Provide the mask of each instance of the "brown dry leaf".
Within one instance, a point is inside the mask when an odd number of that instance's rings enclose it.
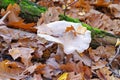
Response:
[[[120,18],[120,7],[119,9],[120,5],[118,4],[111,4],[107,7],[109,8],[112,15],[116,18]]]
[[[76,74],[76,76],[74,72],[70,72],[68,75],[67,80],[84,80],[84,77],[82,73]]]
[[[86,80],[87,78],[87,80],[91,79],[92,75],[91,69],[87,66],[84,66],[83,69],[84,75]]]
[[[111,76],[107,79],[110,80],[120,80],[119,78],[114,76],[114,75]]]
[[[52,22],[57,21],[59,20],[59,16],[61,12],[62,14],[62,11],[60,7],[51,7],[47,9],[49,10],[45,12],[42,16],[43,17],[39,19],[37,23],[38,27],[40,24],[46,23],[45,24]],[[41,21],[41,19],[42,19],[42,20]]]
[[[119,0],[113,0],[112,3],[115,4],[119,4],[120,2]]]
[[[115,54],[115,47],[113,46],[108,45],[110,46],[108,46],[107,44],[104,48],[104,46],[100,46],[95,50],[96,54],[100,56],[101,58],[105,58],[108,59],[114,56]]]
[[[22,19],[19,17],[18,16],[20,12],[20,6],[17,4],[11,5],[13,4],[9,4],[5,12],[3,9],[1,12],[2,15],[5,15],[9,10],[11,12],[8,17],[9,21],[13,22],[16,21],[16,22]]]
[[[72,71],[77,72],[76,68],[76,64],[73,62],[68,62],[70,63],[62,64],[60,65],[60,69],[61,69],[68,72],[74,72]]]
[[[0,77],[2,78],[3,76],[4,80],[6,78],[19,79],[25,77],[25,75],[21,75],[22,71],[25,70],[25,67],[21,64],[17,62],[13,62],[6,60],[1,62],[0,63]]]
[[[94,50],[91,48],[89,48],[89,53],[90,57],[93,61],[97,61],[101,58],[100,57],[96,52],[96,50]]]
[[[58,63],[56,62],[55,58],[49,58],[46,62],[46,64],[50,66],[51,68],[55,69],[59,69],[60,67]]]
[[[114,33],[120,35],[120,20],[116,19],[114,20],[113,21],[114,25],[113,29]]]
[[[18,58],[19,57],[21,57],[21,61],[25,64],[24,65],[28,66],[27,67],[31,65],[31,57],[32,59],[31,53],[33,53],[35,51],[31,48],[19,47],[17,48],[13,48],[9,50],[9,54],[11,55],[14,60]]]
[[[94,27],[101,28],[102,28],[102,24],[103,26],[102,21],[101,19],[103,15],[102,14],[90,13],[91,14],[87,14],[90,15],[85,19],[87,19],[86,22],[90,25]],[[92,12],[92,11],[91,10],[91,12]],[[93,18],[93,16],[94,16],[94,17]]]
[[[43,80],[40,74],[34,74],[33,79],[31,80]]]
[[[91,79],[92,75],[91,68],[87,67],[89,66],[85,66],[81,63],[83,62],[78,62],[76,66],[78,75],[79,73],[83,74],[84,78],[87,80]]]
[[[103,80],[110,80],[110,76],[111,72],[108,67],[103,67],[105,68],[102,68],[98,70],[97,69],[97,74],[100,79]]]
[[[45,68],[46,64],[38,64],[35,70],[35,73],[40,74],[44,74],[44,72],[43,68]]]
[[[71,6],[71,7],[82,8],[83,8],[84,11],[88,12],[90,10],[90,6],[88,2],[84,0],[78,0],[76,3]],[[73,1],[75,0],[71,0],[71,4]]]
[[[21,75],[28,75],[34,73],[39,74],[43,74],[44,72],[44,70],[43,70],[45,67],[45,65],[40,63],[37,63],[31,66],[27,67],[26,68],[22,73]]]
[[[3,39],[6,41],[4,42],[11,42],[11,40],[14,40],[27,37],[28,38],[33,38],[37,36],[36,34],[23,31],[15,29],[8,28],[5,26],[0,26],[0,36],[4,38]]]
[[[101,7],[105,7],[110,6],[108,5],[112,3],[111,2],[107,2],[104,0],[96,0],[95,5]]]
[[[54,5],[52,0],[48,1],[49,0],[40,0],[36,3],[42,6],[49,7],[53,6]]]
[[[64,71],[70,72],[74,72],[78,74],[79,74],[79,77],[81,75],[82,76],[88,80],[91,78],[92,74],[91,69],[87,66],[85,66],[81,63],[83,62],[78,62],[77,64],[73,62],[69,63],[71,62],[64,64],[63,63],[60,67],[60,69],[62,69]]]
[[[100,29],[105,30],[111,31],[113,28],[113,21],[110,19],[111,18],[106,15],[93,9],[92,8],[89,12],[89,13],[86,14],[86,21],[85,22],[90,25],[94,27],[96,27]]]
[[[8,16],[8,21],[7,25],[14,28],[18,28],[30,31],[35,32],[36,32],[36,29],[32,27],[36,24],[34,23],[26,23],[28,24],[24,23],[24,20],[23,19],[19,17],[20,10],[20,6],[17,4],[11,5],[13,4],[9,4],[6,11],[2,11],[1,14],[3,15],[9,11],[11,12]]]
[[[100,60],[98,61],[92,64],[94,65],[91,67],[92,69],[93,70],[105,67],[107,63],[107,62],[103,60]]]
[[[54,57],[57,62],[62,62],[65,56],[63,49],[59,44],[56,52],[56,55]]]
[[[91,66],[92,62],[92,61],[89,56],[88,56],[84,53],[74,53],[73,56],[74,61],[78,61],[78,60],[82,61],[85,65],[90,66]]]
[[[113,20],[108,16],[107,15],[100,12],[96,10],[92,9],[87,13],[85,14],[83,20],[84,18],[85,22],[93,27],[95,27],[103,30],[110,31],[112,33],[119,34],[120,32],[120,25],[118,24],[120,24],[118,19],[115,19]]]
[[[21,29],[27,30],[32,32],[36,32],[38,31],[34,28],[32,27],[35,26],[35,23],[24,23],[23,20],[21,20],[17,22],[10,22],[9,21],[8,26]]]

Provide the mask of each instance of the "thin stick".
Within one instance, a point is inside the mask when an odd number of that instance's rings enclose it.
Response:
[[[118,46],[115,56],[111,59],[113,60],[110,60],[109,64],[111,64],[116,57],[120,54],[120,45]]]
[[[4,21],[10,12],[9,10],[0,20],[3,21]]]
[[[4,21],[10,12],[9,10],[0,20],[0,25],[6,24],[4,22]]]
[[[71,6],[77,2],[79,1],[77,0],[74,1],[68,5],[66,5],[67,3],[65,0],[65,4],[64,15],[66,15],[66,13],[67,7]]]

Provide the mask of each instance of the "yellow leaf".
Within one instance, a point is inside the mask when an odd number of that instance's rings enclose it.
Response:
[[[86,27],[79,26],[76,31],[77,33],[81,34],[85,34],[85,33],[87,29]]]
[[[116,46],[120,45],[120,39],[118,38],[115,46]]]
[[[68,75],[68,73],[64,73],[56,80],[66,80]]]

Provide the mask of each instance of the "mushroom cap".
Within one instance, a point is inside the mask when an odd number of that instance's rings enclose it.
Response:
[[[85,33],[77,33],[77,34],[76,36],[73,32],[77,31],[75,32],[77,32],[78,27],[83,25],[80,24],[82,23],[76,23],[64,21],[56,21],[45,25],[38,26],[37,36],[38,34],[38,36],[43,38],[49,41],[55,42],[60,44],[63,45],[64,51],[66,54],[70,54],[74,52],[75,51],[77,51],[81,53],[85,50],[88,49],[89,45],[91,41],[91,31],[83,29],[84,30],[86,31],[81,31]],[[72,26],[74,29],[74,31],[72,30],[68,32],[66,32],[66,29],[71,26]],[[85,28],[84,26],[83,28]]]

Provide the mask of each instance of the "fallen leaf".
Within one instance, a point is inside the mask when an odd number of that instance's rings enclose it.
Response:
[[[73,4],[71,3],[76,2],[73,0],[70,1],[72,2],[68,3],[73,5],[70,6],[78,8],[83,8],[84,11],[88,12],[90,10],[90,6],[88,2],[84,0],[81,0],[75,1],[77,2]]]
[[[86,55],[84,54],[86,53],[73,53],[73,57],[74,61],[82,61],[85,65],[90,66],[91,66],[92,62],[92,60]]]
[[[89,53],[90,57],[93,61],[97,61],[101,58],[100,57],[97,53],[96,50],[94,50],[90,48],[89,49]]]
[[[12,4],[14,5],[10,4],[9,4],[6,10],[7,11],[3,11],[1,12],[2,14],[3,15],[9,11],[11,12],[8,16],[8,21],[7,25],[14,28],[18,28],[30,31],[35,32],[36,32],[36,29],[32,27],[36,24],[34,23],[26,23],[28,24],[24,23],[24,20],[20,17],[19,16],[21,9],[20,11],[20,6],[17,4]]]
[[[84,80],[83,74],[79,73],[80,74],[75,74],[74,72],[70,72],[68,75],[68,78],[65,80]]]
[[[34,74],[34,76],[32,80],[43,80],[40,74]]]
[[[115,48],[116,47],[112,46],[108,45],[110,46],[107,46],[103,47],[105,46],[100,46],[95,50],[94,50],[96,54],[102,58],[109,59],[115,54]]]
[[[28,66],[27,67],[31,65],[31,57],[32,59],[31,53],[33,53],[35,51],[31,48],[17,47],[19,48],[13,48],[9,50],[9,54],[11,55],[14,60],[18,58],[19,57],[21,57],[21,61],[25,64],[24,65]]]
[[[7,25],[11,27],[16,28],[27,30],[32,32],[36,32],[36,29],[32,27],[35,26],[35,23],[24,23],[24,21],[22,20],[20,20],[16,22],[9,22]]]
[[[2,11],[1,14],[4,15],[9,11],[11,12],[8,17],[9,22],[16,22],[22,19],[19,17],[18,16],[21,10],[20,11],[20,6],[17,4],[11,5],[13,4],[9,4],[6,10],[7,11]]]
[[[104,7],[106,7],[110,5],[111,3],[112,2],[108,2],[104,0],[96,0],[95,5],[101,7],[99,6]]]
[[[73,62],[69,63],[71,62],[64,64],[60,65],[60,69],[61,69],[68,72],[74,72],[72,71],[76,72],[76,64]]]
[[[56,80],[66,80],[68,75],[68,73],[64,73]]]
[[[111,72],[108,67],[104,67],[102,68],[98,70],[97,69],[97,74],[100,79],[109,80],[110,78],[110,76]]]
[[[21,75],[21,74],[25,69],[25,68],[21,63],[8,61],[9,60],[5,60],[5,61],[0,62],[0,75],[2,79],[2,77],[5,78],[9,78],[16,79],[20,79],[24,77],[25,77],[25,75]],[[18,77],[18,75],[19,75],[19,76]]]
[[[93,70],[102,68],[106,66],[107,62],[103,60],[104,61],[100,60],[94,63],[93,64],[91,68],[93,69]]]
[[[107,7],[110,8],[110,11],[112,15],[116,18],[120,18],[120,8],[119,10],[120,5],[118,4],[111,4]]]
[[[44,24],[42,23],[47,24],[51,22],[58,21],[59,20],[59,16],[61,12],[62,14],[62,11],[60,7],[52,7],[48,8],[48,11],[44,12],[46,13],[41,16],[43,17],[39,19],[37,23],[37,25]],[[42,20],[41,21],[41,19],[42,19]]]

